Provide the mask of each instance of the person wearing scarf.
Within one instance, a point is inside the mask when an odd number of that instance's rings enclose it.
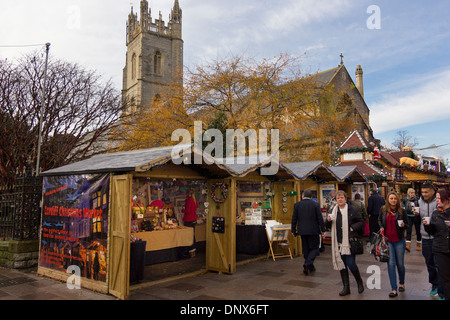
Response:
[[[336,194],[337,205],[333,209],[331,213],[327,218],[327,224],[331,229],[332,246],[331,247],[332,262],[335,270],[339,270],[343,284],[343,289],[338,295],[343,296],[350,294],[349,274],[348,269],[353,273],[358,286],[358,292],[361,293],[364,291],[364,286],[356,261],[356,255],[351,251],[350,240],[362,234],[364,226],[364,221],[358,209],[351,205],[347,204],[347,194],[340,189]]]

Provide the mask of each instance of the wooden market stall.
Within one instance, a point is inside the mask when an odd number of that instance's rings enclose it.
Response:
[[[296,188],[298,191],[298,202],[301,198],[301,193],[305,190],[311,190],[313,194],[313,200],[317,201],[320,205],[324,220],[331,204],[332,198],[332,191],[341,190],[345,190],[351,195],[353,183],[357,182],[362,183],[366,181],[365,179],[355,166],[347,167],[327,167],[323,161],[312,161],[310,162],[286,163],[280,164],[285,170],[293,176],[296,181]],[[329,244],[331,240],[330,232],[327,231],[323,240],[325,244]],[[302,248],[298,242],[297,248]]]
[[[68,271],[70,266],[76,264],[81,269],[79,273],[82,287],[114,295],[122,299],[128,299],[130,287],[130,252],[131,242],[145,243],[146,265],[159,259],[167,260],[176,259],[178,249],[190,248],[195,242],[205,242],[205,265],[207,270],[228,273],[236,272],[236,199],[238,180],[269,181],[268,177],[261,177],[258,168],[270,164],[271,158],[246,164],[227,165],[213,158],[199,164],[179,163],[187,157],[195,158],[196,152],[191,150],[190,145],[185,145],[183,154],[172,155],[173,147],[166,147],[98,155],[86,160],[44,172],[44,187],[41,241],[41,247],[38,270],[39,274],[66,281],[72,276]],[[198,201],[197,218],[198,223],[194,229],[183,226],[178,215],[188,189],[192,189]],[[65,253],[59,253],[48,250],[61,242],[65,243]],[[89,278],[85,274],[96,274],[103,273],[103,277]],[[79,252],[82,247],[83,257],[75,257],[71,252]]]
[[[327,167],[338,179],[338,190],[343,190],[348,194],[349,199],[354,200],[356,194],[359,194],[361,199],[367,207],[367,201],[369,194],[369,186],[368,182],[366,178],[360,171],[357,166],[337,166],[335,167]]]
[[[266,255],[269,250],[269,242],[266,231],[266,222],[273,220],[281,221],[286,218],[291,219],[293,208],[295,201],[288,204],[286,200],[283,207],[277,205],[279,201],[286,197],[282,195],[282,191],[280,187],[288,181],[292,181],[293,177],[277,164],[279,170],[274,175],[262,175],[260,170],[268,166],[268,164],[261,166],[258,170],[237,178],[236,183],[236,249],[237,257],[240,261],[251,258],[251,255]],[[288,182],[289,186],[293,186],[292,182]]]

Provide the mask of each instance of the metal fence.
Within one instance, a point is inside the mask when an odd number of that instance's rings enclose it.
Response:
[[[41,214],[40,204],[42,193],[42,178],[25,173],[17,178],[14,186],[0,189],[0,240],[33,240],[38,239]]]

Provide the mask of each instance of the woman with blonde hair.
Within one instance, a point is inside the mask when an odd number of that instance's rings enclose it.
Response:
[[[337,204],[327,218],[327,226],[331,228],[332,246],[331,250],[333,266],[335,270],[339,270],[343,284],[343,289],[338,295],[343,296],[350,294],[349,274],[348,269],[352,272],[357,283],[359,293],[364,292],[364,285],[356,261],[356,254],[351,249],[350,241],[354,238],[359,238],[363,232],[364,222],[358,209],[351,205],[347,204],[347,196],[344,191],[340,190],[336,192],[336,200]]]
[[[409,253],[411,245],[412,231],[413,227],[415,227],[416,239],[416,245],[417,251],[421,251],[421,244],[422,238],[420,230],[421,221],[419,217],[415,214],[419,209],[418,197],[416,197],[416,191],[412,188],[407,189],[407,196],[403,199],[402,204],[402,209],[405,210],[408,217],[408,226],[406,236],[406,249]]]
[[[388,239],[389,253],[388,272],[392,291],[388,294],[390,298],[398,296],[397,289],[401,292],[405,291],[405,273],[404,256],[406,248],[404,233],[408,226],[407,221],[408,218],[406,213],[401,206],[399,197],[396,192],[391,192],[387,195],[386,204],[382,209],[378,220],[381,233]],[[396,268],[399,275],[399,286],[397,287]]]

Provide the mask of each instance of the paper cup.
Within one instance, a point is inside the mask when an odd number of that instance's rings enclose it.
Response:
[[[397,221],[400,228],[401,226],[402,228],[403,221],[404,220],[399,220]]]
[[[450,227],[450,220],[446,220],[444,221],[446,225]]]
[[[423,217],[424,221],[428,222],[426,223],[429,224],[430,223],[431,217]]]

